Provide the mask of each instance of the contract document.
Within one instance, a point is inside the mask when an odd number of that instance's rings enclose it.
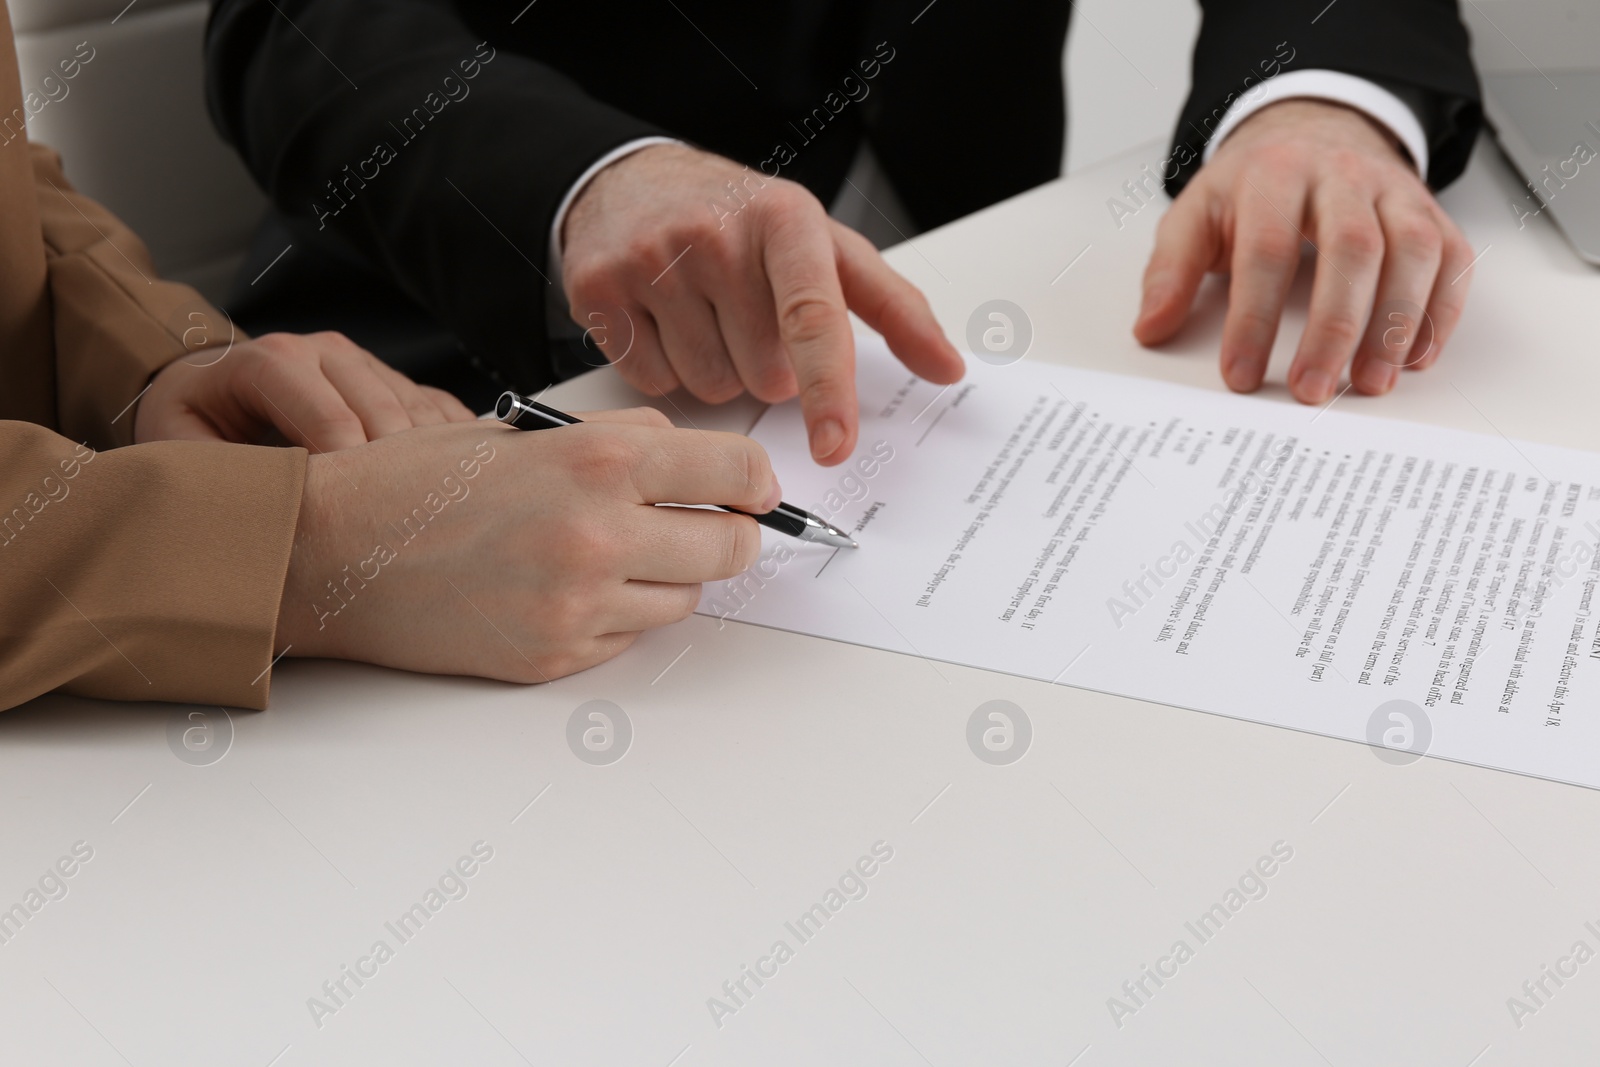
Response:
[[[931,662],[962,664],[1368,743],[1404,758],[1425,754],[1600,788],[1600,650],[1595,595],[1600,579],[1600,455],[1482,434],[1296,406],[1029,361],[1000,366],[969,359],[967,377],[949,388],[915,379],[875,337],[858,340],[859,444],[851,461],[825,470],[811,462],[798,404],[769,408],[751,433],[770,452],[787,500],[854,534],[859,550],[810,546],[766,530],[761,560],[740,578],[705,586],[700,613],[905,653]]]

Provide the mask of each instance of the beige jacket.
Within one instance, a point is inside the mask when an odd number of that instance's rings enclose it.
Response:
[[[52,691],[115,699],[178,701],[261,708],[266,705],[277,613],[297,521],[306,462],[305,451],[195,441],[132,445],[133,405],[155,371],[187,353],[194,363],[216,358],[221,349],[198,356],[193,322],[222,320],[189,288],[158,280],[143,243],[103,208],[73,191],[55,153],[17,137],[0,145],[0,622],[0,709]],[[9,14],[0,2],[0,116],[23,104]]]

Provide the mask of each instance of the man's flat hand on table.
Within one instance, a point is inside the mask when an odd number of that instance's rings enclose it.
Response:
[[[1186,319],[1199,284],[1208,272],[1229,272],[1229,302],[1220,357],[1222,376],[1234,391],[1251,392],[1261,386],[1290,287],[1300,264],[1303,239],[1318,250],[1309,317],[1289,374],[1289,391],[1303,403],[1321,404],[1335,396],[1347,368],[1355,390],[1375,396],[1393,389],[1401,370],[1431,367],[1458,322],[1465,303],[1473,252],[1459,229],[1439,205],[1389,133],[1357,111],[1338,105],[1294,98],[1269,106],[1242,122],[1177,198],[1159,226],[1156,246],[1145,274],[1142,306],[1133,332],[1140,342],[1153,346],[1173,336]]]

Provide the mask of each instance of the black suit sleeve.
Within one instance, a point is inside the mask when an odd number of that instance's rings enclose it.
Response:
[[[1229,107],[1252,88],[1283,72],[1326,69],[1363,77],[1389,88],[1418,110],[1430,146],[1429,184],[1436,189],[1449,185],[1463,171],[1483,121],[1479,83],[1471,60],[1468,36],[1454,0],[1246,0],[1201,0],[1203,19],[1193,58],[1192,89],[1174,136],[1172,152],[1163,174],[1169,192],[1175,197],[1199,169],[1201,154]]]
[[[523,389],[548,382],[544,303],[549,284],[548,235],[556,208],[570,186],[594,160],[621,143],[661,130],[595,100],[567,77],[544,65],[481,41],[446,0],[217,0],[207,32],[207,94],[213,120],[282,213],[334,233],[391,276],[422,306]]]

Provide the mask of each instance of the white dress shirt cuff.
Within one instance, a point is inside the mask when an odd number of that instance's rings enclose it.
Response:
[[[1208,162],[1221,142],[1247,118],[1270,104],[1293,98],[1313,98],[1339,103],[1360,111],[1390,131],[1407,150],[1420,176],[1426,179],[1429,163],[1427,136],[1417,115],[1395,94],[1364,78],[1329,70],[1309,69],[1281,74],[1249,90],[1231,105],[1204,150],[1202,162]]]
[[[561,235],[565,219],[574,201],[592,179],[603,169],[644,148],[661,144],[682,144],[677,139],[661,136],[651,136],[635,139],[618,146],[600,157],[585,170],[568,190],[558,206],[554,216],[549,235],[549,274],[556,292],[561,292],[560,271],[561,257],[563,249]]]

